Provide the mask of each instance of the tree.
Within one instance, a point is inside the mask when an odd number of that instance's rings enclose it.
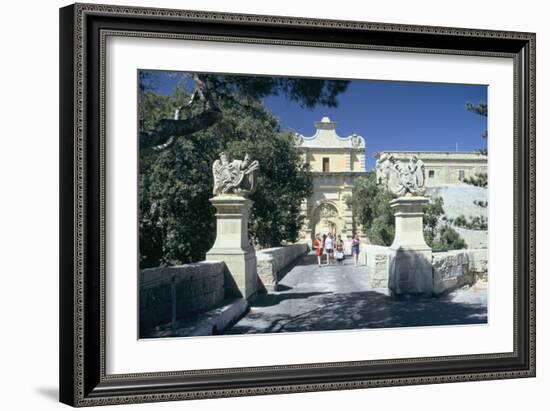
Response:
[[[140,268],[187,263],[202,260],[215,240],[215,210],[208,201],[212,196],[213,180],[211,166],[222,150],[237,158],[242,158],[246,152],[260,163],[257,191],[251,197],[254,203],[250,218],[250,229],[254,243],[264,247],[277,246],[286,241],[292,242],[297,239],[301,221],[300,203],[311,194],[312,178],[308,169],[303,165],[291,135],[280,131],[277,120],[265,110],[260,101],[251,100],[244,104],[236,104],[230,99],[223,99],[217,104],[221,115],[211,126],[175,139],[161,150],[151,150],[149,146],[140,147],[140,179],[139,183],[140,205]],[[140,130],[146,129],[182,106],[191,97],[183,87],[177,87],[172,96],[161,95],[153,90],[145,90],[141,93],[139,106]],[[202,107],[191,107],[191,114],[202,111]]]
[[[476,105],[468,101],[465,104],[465,106],[466,110],[484,117],[487,118],[488,114],[488,110],[487,103],[482,101],[481,101]],[[486,129],[481,135],[484,139],[486,139],[488,135],[488,133]],[[483,148],[485,149],[480,149],[480,153],[487,154],[487,148]]]
[[[439,232],[438,231],[439,223],[444,213],[443,204],[443,197],[438,196],[431,199],[430,203],[425,207],[425,214],[423,218],[424,230],[424,237],[428,245],[432,246],[432,245],[436,239]]]
[[[347,200],[348,205],[352,208],[355,221],[362,225],[371,243],[379,245],[389,246],[393,241],[395,233],[395,218],[389,203],[394,197],[383,185],[377,184],[375,172],[370,172],[367,176],[356,179],[351,196]],[[430,203],[425,207],[423,220],[424,237],[428,245],[435,251],[442,251],[466,248],[466,245],[457,232],[445,221],[442,197],[435,197],[430,199]]]
[[[443,197],[438,196],[430,199],[430,203],[424,208],[424,237],[428,245],[436,252],[468,248],[465,242],[461,237],[457,231],[452,228],[444,214],[443,204],[444,206]]]
[[[353,189],[352,196],[347,199],[348,205],[353,211],[354,220],[355,224],[359,224],[363,227],[368,238],[373,244],[386,245],[390,245],[393,241],[395,230],[395,223],[393,213],[390,207],[389,203],[393,198],[390,192],[382,188],[376,181],[376,176],[374,172],[370,172],[366,177],[361,177],[355,180]]]
[[[140,128],[139,136],[141,148],[159,150],[167,148],[176,139],[211,127],[221,120],[223,106],[228,102],[250,108],[254,106],[253,102],[257,102],[266,97],[272,95],[285,94],[290,101],[298,102],[302,107],[312,108],[317,105],[332,107],[337,107],[337,96],[348,88],[349,81],[341,80],[306,79],[283,77],[242,76],[201,73],[171,73],[180,77],[180,84],[187,85],[192,84],[193,91],[189,96],[164,117],[146,127]],[[140,71],[140,95],[155,90],[155,76],[146,71]]]
[[[466,249],[467,247],[466,243],[460,236],[458,232],[451,227],[448,223],[445,223],[440,226],[438,236],[431,245],[433,251],[444,251],[462,249]]]
[[[466,109],[471,112],[478,114],[482,116],[487,117],[488,113],[488,107],[486,102],[481,101],[476,105],[468,101],[465,104]]]
[[[484,187],[486,188],[488,184],[488,178],[487,173],[476,173],[475,175],[464,179],[463,182],[467,184],[479,187]]]
[[[253,203],[249,233],[255,245],[264,248],[279,246],[286,242],[295,242],[298,238],[305,216],[301,214],[301,202],[312,194],[313,186],[313,180],[308,168],[303,162],[298,151],[295,147],[293,136],[288,133],[281,133],[276,136],[266,137],[261,142],[248,140],[239,140],[230,143],[228,152],[236,156],[241,156],[246,152],[250,154],[251,158],[256,159],[260,162],[260,172],[258,178],[258,189],[251,197]]]

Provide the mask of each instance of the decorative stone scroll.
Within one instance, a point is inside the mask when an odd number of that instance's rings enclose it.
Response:
[[[352,146],[355,148],[359,148],[363,142],[363,137],[360,136],[356,134],[352,134],[351,138]]]
[[[386,186],[390,192],[399,197],[407,195],[410,196],[418,196],[424,194],[425,190],[425,167],[423,162],[415,155],[411,156],[407,164],[397,160],[391,155],[382,154],[376,163],[376,170],[377,182]]]
[[[304,139],[303,135],[299,134],[300,133],[295,133],[293,137],[296,146],[301,146],[303,143]]]

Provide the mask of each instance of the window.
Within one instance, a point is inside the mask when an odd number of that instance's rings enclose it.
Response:
[[[465,177],[465,171],[463,170],[459,170],[458,175],[458,177],[459,181],[463,181]]]
[[[323,172],[329,172],[329,158],[325,157],[324,157],[322,161],[322,168]]]
[[[434,170],[429,170],[428,173],[428,177],[430,178],[434,178],[435,172]]]

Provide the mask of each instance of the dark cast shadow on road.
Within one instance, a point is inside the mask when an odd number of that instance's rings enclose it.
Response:
[[[277,305],[283,301],[297,299],[306,299],[315,296],[326,294],[331,294],[328,292],[305,292],[299,293],[298,292],[294,293],[266,294],[255,299],[251,305],[253,307],[267,307]]]
[[[278,292],[280,292],[289,291],[293,289],[293,287],[288,286],[284,284],[277,284],[275,287],[275,291]]]
[[[487,310],[486,305],[458,303],[446,298],[430,298],[396,299],[389,296],[371,291],[340,294],[326,293],[312,293],[292,294],[276,296],[268,303],[276,304],[286,297],[295,298],[309,298],[311,309],[298,315],[292,315],[284,313],[255,312],[254,318],[259,326],[252,324],[245,326],[239,324],[229,333],[234,334],[257,333],[342,330],[447,325],[482,324],[487,323]]]

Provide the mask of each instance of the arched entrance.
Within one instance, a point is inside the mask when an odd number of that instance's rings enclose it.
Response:
[[[312,242],[316,233],[320,233],[321,235],[331,232],[335,237],[342,232],[342,220],[336,207],[332,204],[327,202],[323,202],[314,210],[311,228]]]

